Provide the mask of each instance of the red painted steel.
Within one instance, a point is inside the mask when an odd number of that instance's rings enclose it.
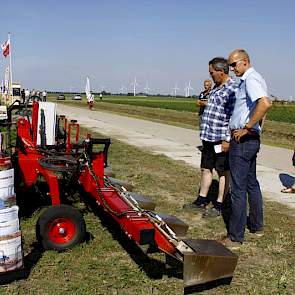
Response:
[[[53,221],[53,222],[49,224],[48,236],[53,243],[60,244],[65,244],[69,242],[74,238],[76,233],[76,229],[75,225],[71,220],[64,218],[59,218],[54,220]]]
[[[77,145],[79,141],[80,131],[80,125],[76,123],[72,123],[72,122],[68,124],[68,129],[67,146],[67,152],[69,153],[71,151],[72,147],[72,131],[74,130],[76,131],[75,138],[75,143],[73,144]]]
[[[104,208],[119,225],[129,238],[133,240],[138,244],[142,243],[142,238],[146,233],[153,238],[155,245],[162,251],[169,254],[175,253],[176,249],[174,245],[162,232],[159,228],[156,222],[151,220],[150,216],[143,212],[135,210],[121,195],[120,191],[114,188],[106,186],[104,182],[104,169],[105,157],[102,151],[97,153],[93,153],[91,163],[86,164],[78,176],[78,180],[84,191],[88,193],[96,200],[97,204]],[[22,179],[26,188],[34,185],[37,181],[39,175],[43,176],[49,187],[49,196],[54,206],[60,204],[60,195],[58,177],[56,172],[46,169],[39,164],[39,160],[45,156],[44,152],[40,151],[37,145],[38,103],[33,103],[32,124],[25,118],[20,118],[17,123],[18,131],[18,136],[22,146],[18,151],[18,162]],[[55,242],[60,243],[64,243],[73,237],[75,229],[70,220],[64,219],[59,219],[50,225],[49,236]],[[64,125],[68,127],[68,132],[66,146],[66,154],[72,152],[71,133],[74,127],[76,130],[75,140],[77,145],[79,138],[79,124],[73,123],[68,124],[66,120]],[[88,133],[87,140],[92,137]],[[77,159],[81,154],[77,154]]]
[[[38,117],[39,103],[38,103],[34,101],[33,103],[32,118],[32,139],[35,146],[37,143],[37,139],[38,123]]]

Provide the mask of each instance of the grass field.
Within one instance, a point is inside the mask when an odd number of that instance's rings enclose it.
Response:
[[[199,125],[198,122],[197,107],[194,100],[190,99],[186,100],[181,99],[153,98],[148,98],[140,97],[135,99],[132,97],[125,97],[126,101],[126,104],[116,103],[123,101],[123,97],[107,97],[100,101],[96,101],[94,108],[98,110],[108,111],[150,120],[192,129],[197,129]],[[267,118],[262,135],[262,142],[266,144],[293,149],[295,140],[295,105],[290,105],[286,106],[273,106],[267,116]],[[62,102],[68,104],[79,107],[86,107],[85,96],[82,101],[73,101],[70,96],[66,96],[66,101]],[[49,100],[56,101],[56,95],[49,96]],[[184,109],[183,105],[190,109],[194,109],[194,111]],[[128,104],[130,100],[133,104]],[[164,107],[168,105],[171,107]]]
[[[191,98],[190,99],[178,98],[170,98],[162,97],[164,98],[156,97],[144,97],[122,96],[106,96],[103,98],[103,102],[126,105],[147,107],[152,108],[168,109],[172,110],[188,112],[196,113],[198,111],[198,107],[196,105],[196,100]],[[269,111],[267,116],[267,120],[272,121],[287,123],[295,124],[295,104],[291,104],[289,105],[273,105]],[[71,100],[71,96],[67,94],[67,100]],[[51,95],[54,99],[57,95]],[[82,96],[84,101],[85,101],[85,96]],[[95,101],[99,101],[98,96]]]
[[[89,235],[89,240],[69,251],[58,253],[51,251],[43,252],[35,246],[35,224],[41,210],[36,210],[33,214],[21,219],[21,224],[24,240],[25,262],[28,269],[28,279],[12,283],[1,287],[0,294],[51,294],[58,295],[67,294],[136,295],[157,294],[178,295],[182,294],[182,281],[177,278],[168,276],[164,267],[164,255],[157,253],[147,256],[130,242],[120,230],[106,215],[99,211],[88,211],[83,204],[77,201],[76,205],[84,214]],[[174,214],[190,225],[188,236],[194,238],[204,238],[213,239],[219,237],[226,232],[222,218],[207,221],[201,218],[201,213],[182,210],[183,204],[192,201],[197,191],[200,175],[198,171],[180,162],[174,161],[164,156],[151,154],[129,145],[114,140],[110,150],[110,155],[109,159],[117,178],[127,180],[135,186],[134,191],[149,195],[157,204],[157,212]],[[245,243],[239,252],[239,262],[231,285],[220,286],[203,292],[202,294],[295,294],[295,257],[294,253],[295,233],[293,229],[295,225],[294,216],[295,212],[277,203],[265,202],[265,236],[259,239],[252,239],[247,233]],[[32,206],[31,196],[26,194],[28,209]]]

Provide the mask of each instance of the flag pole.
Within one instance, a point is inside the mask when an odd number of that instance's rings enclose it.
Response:
[[[12,58],[11,60],[12,52],[12,48],[11,44],[10,35],[11,35],[9,31],[8,35],[9,49],[9,64],[10,72],[9,70],[10,74],[10,84],[9,95],[11,98],[11,104],[13,100],[13,95],[12,78]]]

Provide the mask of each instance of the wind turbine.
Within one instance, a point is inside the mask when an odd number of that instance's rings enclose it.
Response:
[[[136,96],[136,86],[140,86],[139,85],[136,80],[136,76],[134,80],[134,81],[129,84],[134,86],[133,87],[134,96]]]
[[[125,93],[127,90],[127,88],[122,84],[120,89],[121,93]]]
[[[174,96],[176,97],[177,95],[177,90],[180,90],[177,85],[176,83],[173,89],[172,88]]]
[[[189,97],[190,96],[190,92],[189,94],[190,90],[195,90],[191,87],[190,82],[191,81],[189,81],[185,88],[185,97]]]
[[[105,90],[105,86],[102,85],[98,88],[100,88],[100,93],[104,92]]]
[[[147,94],[148,96],[148,93],[150,89],[148,86],[148,82],[147,81],[145,88],[144,88],[146,96]]]

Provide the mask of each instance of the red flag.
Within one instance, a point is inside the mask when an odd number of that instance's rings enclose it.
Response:
[[[5,56],[3,57],[7,57],[9,55],[10,51],[10,40],[9,38],[6,42],[1,45],[3,55]]]

